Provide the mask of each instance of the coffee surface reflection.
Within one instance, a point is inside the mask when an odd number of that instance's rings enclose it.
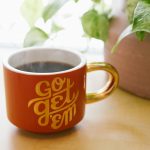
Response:
[[[75,66],[73,66],[69,64],[59,62],[55,62],[48,61],[44,62],[34,62],[26,64],[16,67],[16,69],[18,69],[22,71],[30,72],[43,73],[57,72],[62,71],[68,70],[74,67]]]

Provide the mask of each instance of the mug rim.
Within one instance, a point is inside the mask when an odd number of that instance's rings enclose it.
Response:
[[[54,75],[68,73],[79,69],[86,65],[86,60],[84,56],[79,52],[77,51],[73,51],[66,49],[56,48],[40,47],[30,47],[26,48],[23,48],[18,51],[16,51],[10,54],[6,57],[3,60],[3,66],[7,68],[9,70],[16,73],[27,75],[41,76],[42,75],[46,76],[47,75]],[[18,54],[21,53],[29,51],[33,51],[36,50],[34,51],[39,50],[52,50],[63,51],[71,53],[79,57],[80,59],[81,60],[79,64],[70,69],[62,71],[54,72],[44,73],[30,72],[24,71],[17,69],[11,65],[10,66],[9,61],[13,56]]]

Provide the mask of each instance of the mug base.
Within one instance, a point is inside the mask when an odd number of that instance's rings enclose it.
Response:
[[[42,135],[47,134],[53,134],[57,133],[55,134],[59,133],[68,132],[72,130],[73,131],[77,129],[76,127],[82,120],[84,115],[73,125],[71,124],[64,128],[62,128],[55,130],[51,131],[53,130],[50,131],[46,130],[48,131],[44,130],[42,132],[41,128],[40,130],[36,129],[34,130],[30,129],[17,125],[16,126],[16,122],[15,124],[11,119],[11,117],[10,119],[8,115],[8,119],[11,123],[12,124],[17,128],[18,128],[19,131],[23,133],[27,133],[25,134],[29,133],[34,134],[44,134]]]

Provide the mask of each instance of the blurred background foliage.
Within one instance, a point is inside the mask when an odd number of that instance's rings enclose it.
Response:
[[[23,46],[26,47],[42,44],[43,43],[49,39],[52,39],[56,37],[58,33],[65,29],[66,27],[62,24],[61,20],[65,20],[67,18],[71,17],[72,12],[71,8],[66,14],[61,15],[61,11],[67,7],[65,7],[68,3],[72,3],[78,7],[80,7],[80,3],[83,3],[84,0],[47,0],[49,1],[41,0],[24,0],[21,6],[21,13],[24,18],[28,24],[29,28],[29,29],[24,38]],[[83,36],[86,36],[87,38],[91,38],[102,39],[100,40],[106,41],[108,37],[109,25],[110,20],[112,16],[111,5],[110,1],[104,0],[88,0],[85,2],[90,4],[86,7],[79,13],[77,12],[83,32]]]

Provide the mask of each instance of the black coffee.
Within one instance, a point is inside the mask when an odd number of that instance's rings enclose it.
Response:
[[[56,72],[63,71],[73,68],[73,66],[69,64],[57,62],[52,62],[46,61],[48,62],[36,62],[25,64],[17,67],[15,68],[23,71],[32,72],[41,73],[45,73]]]

